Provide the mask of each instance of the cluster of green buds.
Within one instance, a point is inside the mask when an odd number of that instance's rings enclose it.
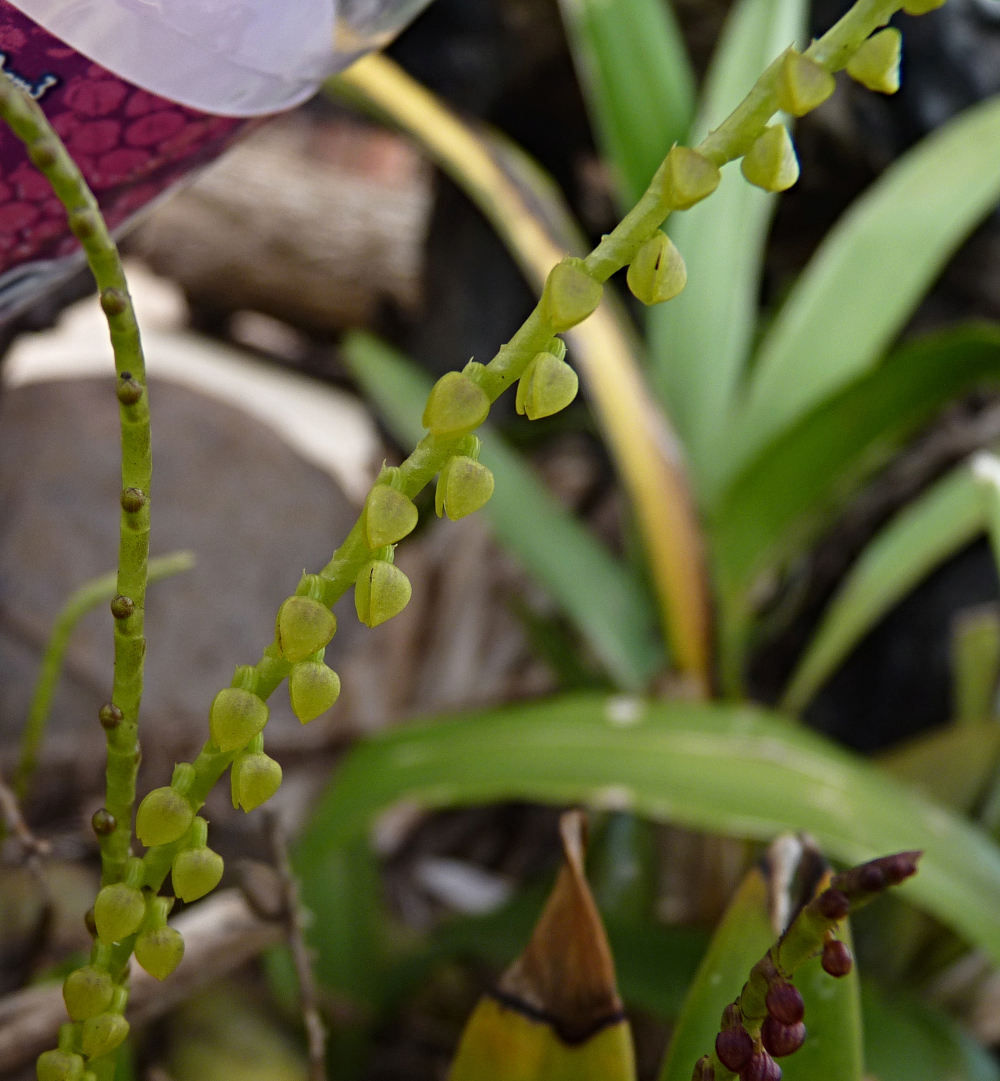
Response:
[[[324,663],[325,649],[336,633],[337,619],[323,600],[324,584],[317,575],[303,575],[296,593],[282,604],[276,620],[275,645],[280,656],[292,666],[289,675],[289,695],[293,711],[301,723],[305,724],[326,712],[338,699],[341,686],[339,676]],[[255,669],[247,669],[249,682],[255,682]],[[234,778],[233,786],[235,806],[237,786]],[[249,809],[241,799],[238,803]],[[250,773],[257,772],[251,765]],[[280,766],[277,777],[280,784]]]
[[[904,852],[868,862],[829,879],[827,887],[802,909],[783,936],[754,967],[738,999],[724,1010],[715,1045],[715,1061],[706,1055],[694,1066],[693,1081],[717,1081],[716,1060],[727,1076],[738,1074],[741,1081],[781,1081],[782,1071],[775,1060],[800,1049],[807,1035],[804,1021],[805,1007],[801,994],[791,981],[795,970],[806,960],[819,953],[823,969],[833,978],[842,978],[851,972],[854,963],[849,948],[838,935],[838,928],[849,915],[892,886],[898,885],[916,873],[920,852]]]

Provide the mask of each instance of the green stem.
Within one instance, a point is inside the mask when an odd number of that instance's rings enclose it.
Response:
[[[129,613],[115,618],[115,657],[112,702],[122,713],[122,721],[107,734],[108,752],[106,807],[116,821],[114,832],[100,839],[104,884],[121,880],[130,854],[135,786],[139,759],[138,718],[142,692],[145,643],[143,628],[149,541],[149,494],[152,470],[149,417],[145,364],[138,328],[120,257],[93,195],[71,157],[38,105],[7,79],[0,79],[0,115],[26,147],[32,163],[43,172],[66,211],[71,229],[79,239],[96,283],[109,327],[118,382],[121,430],[122,489],[134,491],[142,505],[134,512],[123,507],[121,514],[117,595],[129,602],[118,610]]]
[[[42,660],[29,707],[27,721],[21,737],[19,762],[14,775],[14,788],[19,800],[24,801],[28,794],[45,734],[54,696],[62,670],[66,651],[72,634],[81,618],[96,607],[110,603],[118,592],[117,572],[110,572],[79,587],[69,598],[55,620]],[[191,552],[178,552],[149,561],[148,570],[149,582],[155,582],[190,569],[195,563]]]

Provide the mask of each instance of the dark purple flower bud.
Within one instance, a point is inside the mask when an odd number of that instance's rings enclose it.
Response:
[[[781,1069],[767,1052],[759,1052],[752,1055],[740,1073],[741,1081],[780,1081],[782,1074]]]
[[[715,1070],[710,1057],[706,1055],[699,1059],[696,1064],[693,1072],[692,1081],[715,1081]]]
[[[830,975],[838,978],[848,975],[853,968],[853,959],[850,951],[844,943],[834,938],[825,943],[822,954],[822,967]]]
[[[861,889],[866,892],[877,892],[882,890],[887,886],[886,876],[881,866],[877,862],[863,865],[859,868],[858,881]]]
[[[804,1014],[804,1003],[801,995],[796,987],[786,981],[779,981],[772,984],[768,990],[765,1000],[766,1007],[770,1015],[779,1022],[785,1025],[794,1025],[802,1021]]]
[[[826,919],[833,920],[840,920],[848,915],[850,908],[850,900],[846,894],[836,888],[830,888],[822,893],[817,902],[819,910]]]
[[[883,860],[882,867],[886,878],[891,885],[897,885],[917,872],[917,861],[922,853],[914,851],[896,854]]]
[[[800,1021],[794,1024],[783,1024],[772,1016],[768,1016],[763,1023],[761,1033],[761,1039],[766,1050],[775,1058],[783,1057],[792,1054],[802,1046],[806,1035],[806,1026]]]
[[[720,1029],[724,1030],[737,1026],[742,1026],[742,1015],[740,1007],[737,1003],[730,1003],[724,1009],[720,1025]]]
[[[725,1067],[733,1072],[739,1072],[748,1062],[753,1054],[753,1041],[748,1032],[741,1025],[731,1027],[724,1030],[717,1035],[715,1043],[715,1051],[720,1061]]]

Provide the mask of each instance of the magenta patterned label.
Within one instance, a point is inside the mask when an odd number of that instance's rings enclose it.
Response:
[[[0,72],[35,98],[66,145],[95,194],[111,230],[116,230],[176,181],[221,153],[247,124],[247,120],[207,115],[139,89],[76,52],[6,2],[0,0]],[[0,313],[30,298],[80,247],[68,228],[66,214],[43,175],[31,164],[20,141],[0,123]]]

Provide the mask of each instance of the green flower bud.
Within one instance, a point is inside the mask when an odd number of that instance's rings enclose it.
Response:
[[[579,324],[593,313],[600,303],[603,295],[603,287],[588,274],[581,259],[567,257],[554,267],[547,278],[540,304],[542,314],[557,333],[568,330]]]
[[[870,90],[885,94],[895,94],[900,86],[901,32],[893,27],[889,27],[872,36],[863,43],[848,63],[846,69],[850,76]]]
[[[136,941],[134,951],[136,959],[145,971],[157,979],[162,980],[172,973],[182,959],[184,952],[184,941],[180,933],[168,925],[159,928],[141,932]]]
[[[210,893],[218,884],[222,877],[224,866],[223,858],[207,847],[202,846],[183,850],[174,857],[171,871],[172,885],[175,894],[188,904]]]
[[[50,1050],[40,1055],[36,1064],[36,1073],[37,1081],[81,1081],[84,1070],[84,1061],[80,1055],[60,1050]]]
[[[258,696],[239,688],[227,688],[217,693],[210,710],[209,727],[212,740],[223,753],[242,748],[265,727],[269,714],[267,705]]]
[[[109,973],[87,964],[69,974],[63,984],[63,998],[70,1018],[74,1021],[83,1021],[102,1013],[110,1006],[115,988]]]
[[[365,541],[368,548],[374,550],[396,543],[412,532],[417,524],[419,515],[415,504],[403,493],[385,484],[376,484],[370,492],[365,505],[363,521]]]
[[[293,712],[303,725],[318,717],[333,706],[340,694],[341,683],[338,675],[322,662],[306,661],[293,666],[289,679],[289,693]]]
[[[278,645],[284,658],[292,664],[305,659],[326,646],[333,637],[337,628],[336,618],[330,610],[319,601],[307,596],[292,596],[285,601],[279,610],[276,623],[276,634]]]
[[[779,107],[782,111],[797,117],[804,116],[828,99],[833,93],[836,85],[834,77],[817,62],[793,49],[788,49],[779,68],[776,90]]]
[[[119,942],[137,931],[145,915],[145,900],[140,890],[123,882],[119,882],[102,888],[98,894],[94,907],[94,916],[99,938],[102,942],[110,943]]]
[[[439,474],[435,497],[435,509],[439,518],[445,513],[452,521],[456,521],[480,509],[492,496],[495,484],[493,473],[485,466],[466,455],[456,455],[449,460]]]
[[[685,287],[687,280],[686,267],[682,256],[666,234],[658,230],[640,249],[628,269],[627,282],[632,293],[647,306],[667,301],[678,295]]]
[[[440,378],[431,390],[422,419],[423,425],[435,435],[446,438],[456,438],[472,431],[484,422],[489,412],[490,402],[486,392],[475,382],[460,372],[449,372]]]
[[[721,174],[717,166],[695,150],[681,146],[674,146],[669,153],[664,164],[663,183],[663,201],[668,208],[683,210],[689,208],[713,193],[721,181]]]
[[[261,751],[239,755],[231,767],[231,781],[233,805],[241,807],[246,812],[250,812],[269,800],[280,788],[282,777],[281,765]]]
[[[744,176],[749,182],[767,191],[776,192],[788,190],[799,178],[799,166],[793,144],[784,125],[778,124],[766,128],[743,158],[741,169]]]
[[[80,1035],[80,1048],[89,1059],[102,1057],[117,1048],[126,1038],[131,1026],[120,1013],[105,1012],[82,1023]]]
[[[578,375],[566,362],[547,352],[537,353],[519,380],[516,398],[516,409],[519,414],[526,414],[531,421],[555,414],[568,406],[576,397],[579,387]]]
[[[149,847],[171,843],[181,838],[188,831],[194,816],[194,811],[188,799],[170,787],[161,787],[150,792],[141,803],[136,816],[136,834],[143,845]]]
[[[406,575],[392,564],[382,560],[377,560],[366,564],[358,575],[355,588],[355,601],[358,618],[369,627],[375,627],[400,613],[410,600],[412,589]]]

